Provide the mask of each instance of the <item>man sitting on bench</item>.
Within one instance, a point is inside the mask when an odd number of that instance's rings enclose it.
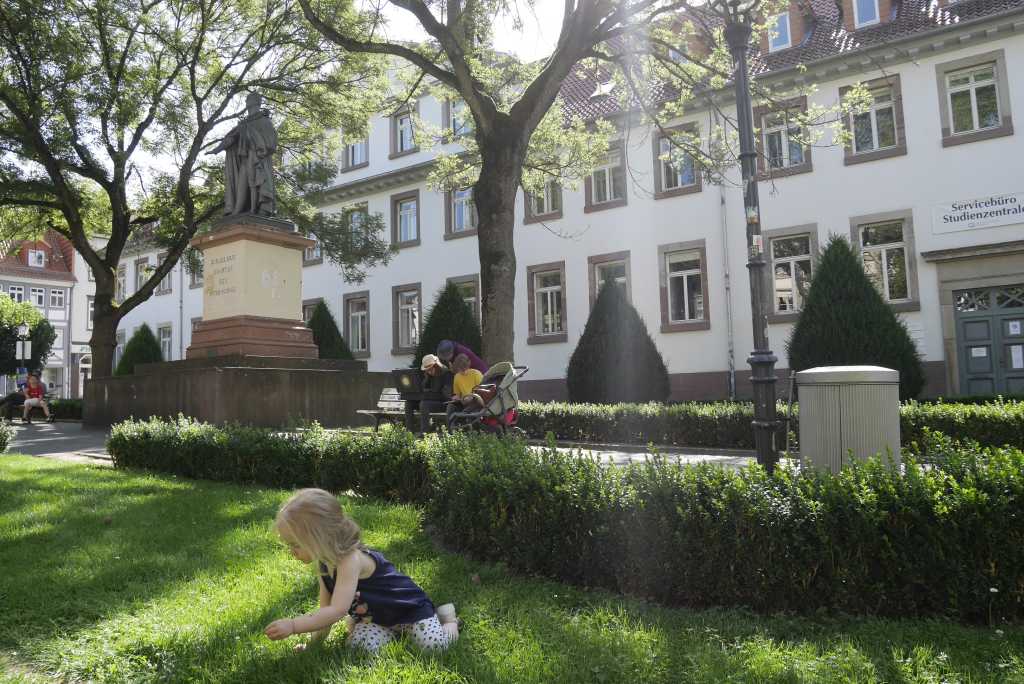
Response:
[[[429,430],[431,413],[445,413],[446,403],[452,395],[453,379],[452,373],[444,365],[436,355],[428,354],[423,357],[421,364],[421,369],[424,373],[421,387],[422,397],[419,401],[406,401],[405,408],[407,429],[415,433],[414,415],[417,409],[420,411],[419,434],[424,434]]]

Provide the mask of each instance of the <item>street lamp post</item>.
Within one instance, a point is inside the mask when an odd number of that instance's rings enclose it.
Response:
[[[775,365],[777,358],[769,347],[767,332],[768,301],[765,272],[766,265],[764,241],[761,233],[754,136],[754,128],[749,90],[747,57],[752,31],[752,15],[760,0],[714,0],[712,7],[725,21],[724,36],[731,53],[735,69],[733,78],[735,90],[746,229],[754,349],[748,359],[751,368],[754,399],[754,419],[752,424],[754,431],[757,461],[771,473],[779,457],[773,441],[777,424],[776,408]]]

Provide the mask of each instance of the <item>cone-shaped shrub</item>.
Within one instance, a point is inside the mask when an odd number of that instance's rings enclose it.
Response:
[[[621,287],[613,283],[606,283],[601,289],[567,369],[567,381],[569,397],[571,402],[606,403],[665,401],[669,394],[669,382],[666,366],[640,315],[627,299]]]
[[[307,325],[312,330],[314,341],[319,350],[319,359],[352,359],[353,357],[339,330],[335,320],[329,309],[324,302],[320,301],[315,307],[312,315]]]
[[[447,339],[462,343],[479,355],[481,348],[481,332],[476,318],[471,308],[463,299],[457,287],[449,282],[438,294],[422,328],[414,357],[413,366],[418,368],[424,355],[435,353],[440,341]]]
[[[148,325],[144,323],[139,327],[126,344],[122,357],[115,371],[115,375],[129,375],[133,374],[135,366],[139,364],[159,362],[163,361],[160,345],[157,339]]]
[[[851,365],[874,365],[898,370],[900,374],[900,399],[915,398],[924,386],[924,375],[920,356],[904,322],[900,319],[869,279],[849,242],[843,237],[833,236],[821,255],[800,315],[787,345],[790,368],[797,371],[820,366]]]

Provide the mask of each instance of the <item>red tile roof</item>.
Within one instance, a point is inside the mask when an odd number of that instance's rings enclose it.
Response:
[[[6,255],[0,258],[0,275],[22,278],[34,278],[75,282],[74,269],[74,247],[68,239],[54,231],[48,231],[42,239],[15,241],[10,245]],[[29,266],[29,250],[42,250],[46,255],[44,267]]]

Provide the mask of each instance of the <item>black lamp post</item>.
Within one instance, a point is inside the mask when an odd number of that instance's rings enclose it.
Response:
[[[724,36],[732,56],[735,70],[733,77],[735,91],[746,226],[754,350],[747,360],[751,367],[754,398],[754,416],[753,425],[758,463],[771,472],[779,458],[773,439],[777,423],[776,409],[775,366],[777,358],[769,347],[767,332],[768,297],[765,272],[766,266],[764,241],[761,233],[753,121],[749,88],[747,57],[752,31],[752,17],[759,4],[760,0],[713,0],[712,9],[725,21]]]

